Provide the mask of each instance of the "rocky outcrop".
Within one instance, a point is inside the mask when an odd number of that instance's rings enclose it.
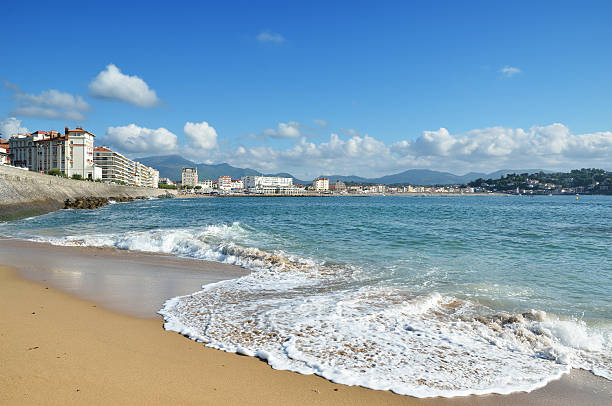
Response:
[[[134,187],[103,183],[69,179],[27,171],[4,165],[0,165],[0,221],[13,220],[42,214],[64,208],[67,200],[74,202],[80,199],[84,208],[91,206],[93,208],[103,206],[102,199],[121,201],[128,199],[154,197],[167,194],[169,190],[150,188]]]
[[[131,202],[135,200],[143,200],[148,198],[144,196],[139,196],[137,197],[108,197],[110,198],[102,197],[86,197],[74,199],[66,199],[64,202],[64,209],[95,209],[109,204],[114,201],[115,202]]]

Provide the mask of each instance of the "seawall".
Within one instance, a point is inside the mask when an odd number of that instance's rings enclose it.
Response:
[[[11,220],[38,215],[57,210],[63,208],[65,200],[87,197],[107,198],[114,197],[153,197],[166,194],[168,190],[151,188],[125,186],[69,179],[27,171],[4,165],[0,165],[0,221]]]

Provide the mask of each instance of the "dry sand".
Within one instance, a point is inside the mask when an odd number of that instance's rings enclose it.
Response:
[[[40,283],[27,280],[22,276],[53,274],[50,258],[61,256],[70,261],[65,248],[45,246],[47,262],[32,266],[34,255],[27,255],[28,242],[20,248],[18,243],[0,240],[0,265],[7,264],[7,252],[14,256],[30,258],[29,272],[0,266],[0,404],[212,404],[302,405],[307,404],[359,405],[558,405],[608,405],[612,396],[612,384],[583,371],[577,371],[541,389],[528,394],[476,396],[448,399],[418,399],[386,392],[334,384],[319,377],[274,370],[260,360],[211,349],[177,334],[164,331],[159,317],[140,318],[112,311],[102,306],[100,301],[87,301]],[[126,267],[133,276],[142,271],[134,263],[144,263],[143,270],[151,265],[151,257],[123,253],[75,249],[73,255],[79,263],[90,257],[89,270],[131,256],[132,264]],[[99,269],[91,274],[98,275],[103,271]],[[170,269],[177,264],[169,260]],[[165,260],[155,256],[162,264]]]

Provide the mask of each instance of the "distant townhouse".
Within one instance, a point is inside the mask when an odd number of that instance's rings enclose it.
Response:
[[[97,167],[101,167],[101,179],[108,182],[123,183],[128,185],[157,188],[159,183],[159,172],[153,168],[148,167],[139,162],[134,161],[115,151],[107,147],[103,146],[94,148],[94,161]]]
[[[198,177],[197,168],[186,167],[182,169],[182,185],[183,187],[188,186],[193,187],[199,184]]]
[[[316,191],[328,191],[329,189],[329,179],[327,178],[318,178],[313,181],[313,189]]]
[[[29,134],[12,136],[9,141],[11,164],[15,166],[27,168],[32,171],[47,173],[51,170],[58,170],[70,177],[77,175],[87,179],[99,179],[101,175],[101,170],[95,166],[93,156],[94,141],[95,135],[79,127],[72,130],[65,126],[65,134],[55,131],[38,131]]]

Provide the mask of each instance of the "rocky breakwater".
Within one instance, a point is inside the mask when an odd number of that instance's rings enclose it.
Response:
[[[96,209],[100,207],[105,206],[113,202],[121,203],[126,202],[131,202],[137,200],[144,200],[148,198],[144,196],[138,196],[136,197],[108,197],[110,198],[102,197],[85,197],[73,199],[66,199],[64,202],[64,209]]]
[[[70,199],[71,204],[81,205],[85,208],[95,208],[108,203],[103,200],[129,201],[139,198],[156,197],[174,192],[162,189],[128,186],[70,179],[32,172],[5,165],[0,165],[0,222],[39,215],[66,207],[66,201]],[[81,199],[82,203],[71,203]]]

